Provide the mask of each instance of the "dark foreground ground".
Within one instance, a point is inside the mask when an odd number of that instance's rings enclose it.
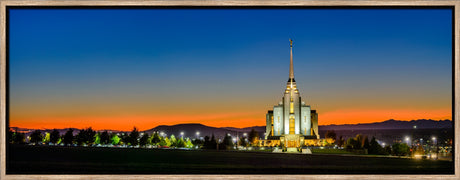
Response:
[[[8,145],[7,150],[6,174],[453,174],[454,170],[452,161],[417,160],[400,158],[369,157],[353,156],[329,155],[281,154],[257,152],[237,152],[190,150],[156,149],[110,148],[75,147],[26,146]]]

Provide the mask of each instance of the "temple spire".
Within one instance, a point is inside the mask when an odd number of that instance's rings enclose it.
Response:
[[[292,46],[292,41],[293,43],[292,39],[288,39],[290,40],[290,65],[289,76],[289,80],[290,82],[294,81],[295,83],[294,76],[293,61]]]

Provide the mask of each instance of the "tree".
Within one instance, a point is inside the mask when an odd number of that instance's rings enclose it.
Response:
[[[92,130],[92,128],[90,127],[85,131],[87,131],[86,142],[88,145],[92,145],[94,143],[96,136],[96,131]]]
[[[156,132],[152,135],[151,142],[152,144],[157,145],[161,140],[159,135],[158,132]]]
[[[9,129],[8,131],[7,138],[9,143],[21,144],[25,143],[25,134],[23,133],[21,133],[16,130],[14,132]]]
[[[340,136],[337,142],[337,146],[340,147],[344,147],[345,141],[343,137],[341,136]]]
[[[356,138],[351,137],[347,139],[345,146],[345,148],[350,150],[351,149],[360,149],[361,147],[360,143],[361,144],[357,139],[356,141]]]
[[[15,132],[11,131],[11,129],[8,129],[7,138],[7,142],[12,143],[14,142],[13,137],[14,139],[13,135],[14,137],[14,133]]]
[[[372,137],[371,142],[370,140],[368,152],[370,154],[384,154],[384,152],[382,148],[378,143],[375,138],[376,137]]]
[[[244,146],[242,147],[247,147],[248,143],[247,142],[247,138],[245,137],[243,137],[239,139],[239,145]]]
[[[100,133],[96,133],[95,137],[94,144],[101,144],[100,135]]]
[[[214,134],[212,134],[209,144],[210,148],[209,146],[209,149],[217,149],[217,145],[219,145],[217,143],[217,139],[216,141]]]
[[[42,135],[40,130],[35,130],[35,132],[34,130],[30,136],[31,139],[30,142],[37,144],[42,141],[43,137],[43,135]]]
[[[73,129],[70,128],[65,134],[63,140],[64,144],[66,145],[73,144],[74,137],[73,134]]]
[[[205,136],[204,138],[203,147],[205,149],[211,149],[210,146],[210,141],[211,143],[209,136]]]
[[[166,146],[170,147],[171,145],[171,141],[167,138],[169,137],[165,137],[163,138],[165,142],[165,146]]]
[[[206,141],[198,139],[193,139],[191,142],[192,144],[198,147],[204,147],[204,142]]]
[[[219,149],[227,149],[227,150],[232,148],[233,147],[233,143],[232,138],[228,133],[224,138]]]
[[[99,137],[100,137],[100,143],[106,145],[104,144],[108,144],[110,143],[110,139],[111,139],[108,132],[106,131],[105,131],[101,133]]]
[[[131,145],[134,146],[138,145],[139,143],[138,139],[139,137],[139,132],[137,128],[135,127],[133,127],[133,129],[129,135],[129,136],[128,140]]]
[[[331,130],[327,130],[326,134],[325,135],[326,140],[328,144],[333,144],[336,140],[336,135],[335,131]]]
[[[13,143],[20,144],[26,143],[25,142],[25,135],[24,133],[16,132],[18,131],[14,132],[13,141]]]
[[[364,139],[363,135],[359,134],[357,134],[355,138],[356,142],[355,143],[357,144],[354,144],[354,149],[361,149],[363,147],[364,143]]]
[[[120,144],[127,145],[131,145],[130,140],[130,135],[129,137],[128,133],[122,133],[120,136]]]
[[[409,146],[405,143],[396,143],[392,145],[392,151],[393,155],[400,156],[404,156],[408,154],[410,150]]]
[[[45,132],[45,135],[42,140],[43,143],[49,143],[50,141],[50,133],[49,132]]]
[[[110,140],[112,145],[118,145],[119,144],[121,139],[120,139],[116,133],[112,133],[111,138]]]
[[[387,154],[392,154],[391,146],[390,145],[386,145],[384,148],[384,154],[389,155]]]
[[[84,129],[82,129],[82,131],[81,129],[77,135],[76,135],[75,139],[77,143],[77,145],[83,145],[85,141],[85,137],[87,135],[85,135],[86,133]]]
[[[213,133],[210,139],[209,136],[205,136],[203,146],[204,149],[216,149],[217,147],[217,143],[215,139],[214,135]]]
[[[171,146],[176,146],[177,140],[174,135],[171,135],[169,141],[170,139]]]
[[[191,138],[187,138],[186,141],[186,146],[184,147],[189,148],[193,148],[194,145],[190,139]]]
[[[76,139],[78,145],[92,145],[94,142],[96,138],[96,133],[90,126],[89,128],[80,130],[81,131],[77,134]]]
[[[59,140],[60,138],[60,134],[58,130],[54,129],[53,130],[50,134],[50,142],[54,144],[56,144]]]
[[[148,141],[149,139],[149,134],[148,133],[144,133],[142,137],[140,138],[139,143],[140,146],[144,146],[150,143]]]
[[[253,129],[250,132],[248,138],[249,136],[249,141],[252,146],[256,146],[258,142],[259,138],[259,133]]]
[[[166,136],[166,138],[162,138],[158,144],[160,146],[167,146],[167,143],[165,139],[167,138]]]
[[[177,140],[175,146],[180,148],[185,147],[186,147],[186,142],[181,136],[181,138]]]
[[[369,145],[370,147],[369,142],[369,141],[367,136],[365,136],[364,139],[363,148],[365,149],[369,149]]]

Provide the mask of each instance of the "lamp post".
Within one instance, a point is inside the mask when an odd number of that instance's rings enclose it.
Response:
[[[248,143],[247,134],[248,133],[243,133],[243,135],[245,138],[245,142]]]
[[[437,141],[436,137],[432,137],[433,143],[435,143],[435,149],[436,155],[436,159],[438,159],[438,148]]]
[[[197,140],[200,134],[200,132],[198,130],[196,133],[196,138]]]

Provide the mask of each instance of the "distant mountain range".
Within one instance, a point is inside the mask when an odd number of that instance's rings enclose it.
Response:
[[[453,124],[451,120],[439,120],[423,119],[407,121],[403,121],[390,119],[386,121],[380,122],[360,124],[355,124],[331,125],[327,125],[319,126],[319,130],[363,130],[370,129],[368,130],[375,129],[411,129],[415,128],[420,129],[433,129],[448,128],[452,128]]]
[[[259,132],[260,137],[264,137],[265,126],[256,126],[243,128],[227,127],[212,127],[197,123],[193,123],[189,124],[180,124],[168,126],[166,125],[161,125],[154,128],[143,131],[141,132],[146,132],[150,134],[156,131],[165,133],[168,137],[172,134],[178,137],[183,132],[184,136],[193,138],[209,136],[210,138],[213,134],[217,138],[223,138],[225,134],[229,134],[233,137],[237,136],[242,137],[244,133],[249,133],[253,129]],[[329,125],[319,126],[320,135],[323,131],[332,130],[379,130],[402,129],[439,129],[452,128],[453,124],[451,120],[439,120],[423,119],[408,121],[403,121],[390,119],[386,121],[373,123],[357,124]],[[25,132],[28,134],[33,131],[33,129],[17,128],[20,131]],[[57,130],[63,135],[69,128]],[[42,129],[42,131],[51,132],[53,129]],[[74,129],[74,134],[78,133],[80,129]],[[108,130],[114,132],[122,132],[124,131]],[[16,130],[16,126],[11,128]]]

